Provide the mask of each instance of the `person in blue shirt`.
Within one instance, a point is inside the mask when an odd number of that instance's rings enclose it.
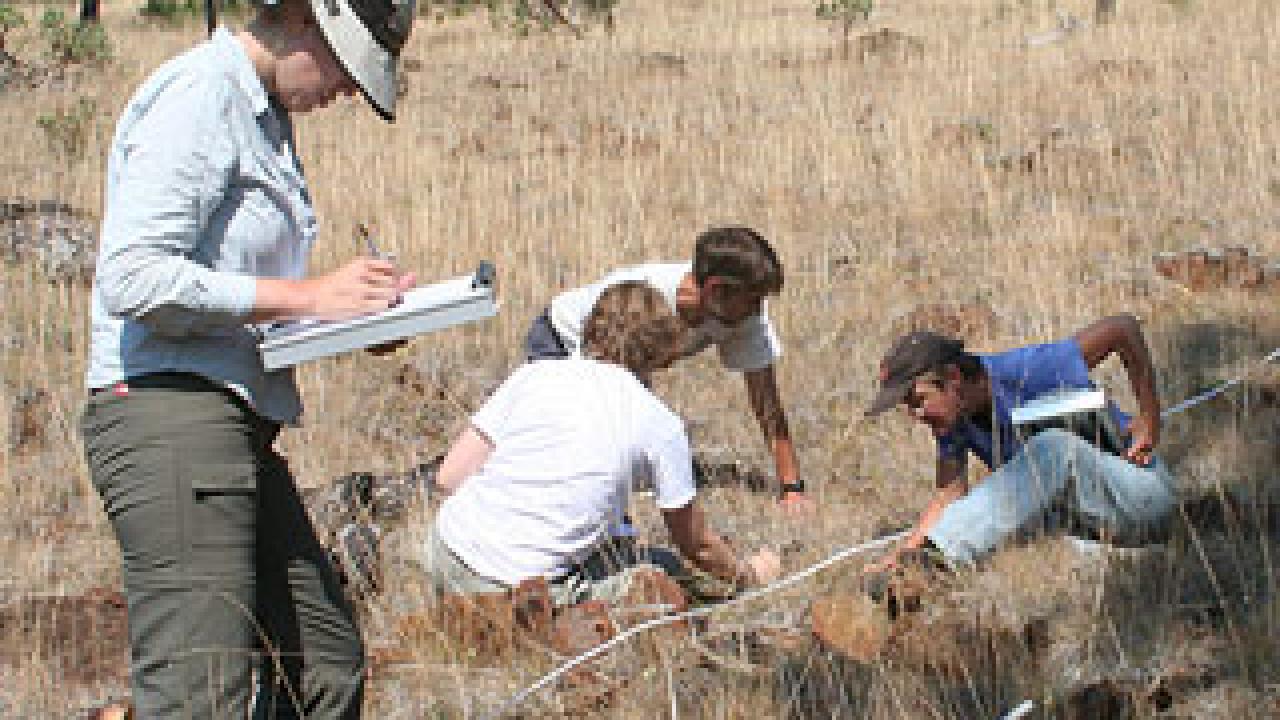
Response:
[[[881,363],[879,392],[867,414],[874,415],[901,404],[914,419],[928,426],[937,441],[936,491],[915,525],[889,555],[867,567],[866,573],[892,572],[909,559],[955,569],[970,567],[1014,535],[1064,518],[1072,529],[1103,540],[1138,544],[1161,536],[1175,504],[1170,474],[1154,453],[1160,437],[1161,411],[1149,352],[1139,322],[1129,314],[1099,320],[1064,340],[982,355],[967,352],[960,340],[921,330],[898,338]],[[1112,407],[1108,409],[1127,442],[1122,454],[1114,454],[1067,430],[1049,428],[1023,439],[1015,432],[1011,417],[1013,409],[1049,393],[1072,389],[1095,389],[1088,372],[1114,353],[1122,359],[1139,411],[1132,420]],[[971,488],[966,462],[973,454],[992,471]]]

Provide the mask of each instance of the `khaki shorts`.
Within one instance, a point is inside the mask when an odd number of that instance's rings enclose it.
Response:
[[[664,569],[650,562],[628,562],[636,559],[631,552],[617,552],[607,544],[591,555],[567,574],[548,583],[553,602],[558,606],[566,606],[594,600],[614,605],[627,595],[638,570]],[[443,541],[433,527],[429,534],[422,556],[423,565],[431,581],[431,591],[437,596],[444,594],[498,594],[507,592],[510,588],[500,582],[481,576],[464,563]]]

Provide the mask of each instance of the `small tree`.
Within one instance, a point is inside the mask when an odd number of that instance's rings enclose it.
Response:
[[[874,0],[819,0],[816,10],[818,17],[838,23],[842,33],[842,52],[847,57],[849,53],[849,42],[853,27],[856,22],[867,20],[874,8]]]
[[[109,38],[101,24],[95,23],[86,25],[69,23],[61,10],[50,9],[45,11],[40,21],[40,31],[47,45],[47,53],[50,61],[61,65],[78,64],[103,65],[112,59],[113,51]]]
[[[79,96],[75,104],[69,108],[59,109],[51,113],[38,115],[35,123],[44,131],[46,139],[53,150],[69,161],[77,160],[82,157],[97,128],[97,103],[91,97]]]
[[[11,5],[6,3],[0,3],[0,54],[7,54],[6,47],[6,36],[11,32],[26,25],[25,17],[18,9]]]

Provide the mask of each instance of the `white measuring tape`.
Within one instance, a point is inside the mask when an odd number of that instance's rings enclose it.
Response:
[[[738,605],[794,584],[844,559],[859,553],[882,548],[892,544],[905,535],[903,531],[845,549],[812,566],[760,588],[741,595],[723,603],[696,608],[682,613],[656,618],[637,625],[575,657],[561,665],[530,686],[511,697],[490,717],[501,717],[534,693],[543,688],[580,664],[600,655],[614,646],[642,632],[681,620],[703,616]]]
[[[1030,700],[1025,700],[1007,714],[1003,716],[1001,720],[1017,720],[1027,715],[1034,707],[1034,702]]]
[[[886,547],[906,535],[906,530],[842,550],[817,563],[773,583],[719,604],[700,607],[682,613],[656,618],[630,628],[607,641],[569,660],[510,698],[490,717],[501,717],[526,700],[529,696],[545,687],[575,667],[604,653],[616,645],[642,632],[681,620],[703,616],[744,603],[794,584],[840,561],[857,554]],[[1167,418],[1208,401],[1245,380],[1251,374],[1248,370],[1239,376],[1162,411],[1161,418]],[[1020,718],[1030,712],[1035,703],[1027,699],[1003,718],[1010,720]],[[1280,358],[1280,348],[1276,348],[1257,364],[1263,364]]]
[[[1190,398],[1162,412],[1161,417],[1168,417],[1200,404],[1221,394],[1232,387],[1244,381],[1250,373],[1246,372],[1211,389]],[[1280,348],[1277,348],[1260,361],[1259,365],[1273,361],[1280,357]]]

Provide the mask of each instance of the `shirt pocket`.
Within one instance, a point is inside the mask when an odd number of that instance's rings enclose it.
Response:
[[[192,469],[190,484],[192,493],[190,529],[192,546],[199,548],[247,547],[254,545],[258,505],[257,471],[252,464],[236,463],[217,465],[205,465]]]

